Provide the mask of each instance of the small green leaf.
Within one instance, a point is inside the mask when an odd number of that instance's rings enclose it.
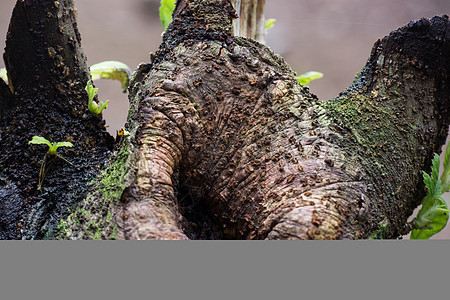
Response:
[[[49,154],[53,155],[56,154],[58,148],[61,147],[73,147],[73,144],[69,142],[55,142],[57,143],[53,143],[51,147],[49,147],[49,151],[48,149]]]
[[[450,191],[450,141],[447,145],[446,150],[444,156],[443,170],[443,174],[441,176],[442,188],[442,192],[445,193]]]
[[[412,231],[410,239],[428,239],[435,234],[441,231],[446,225],[448,221],[449,217],[449,211],[446,202],[440,197],[439,197],[432,200],[433,204],[426,210],[423,205],[419,212],[414,223],[415,227],[418,228]]]
[[[431,176],[425,172],[423,172],[423,178],[425,185],[427,189],[427,196],[423,199],[422,204],[423,209],[426,211],[434,205],[434,199],[438,197],[442,194],[442,185],[438,175],[439,175],[440,160],[439,155],[435,154],[432,161],[432,167]]]
[[[105,102],[100,101],[99,103],[99,107],[101,113],[106,107],[107,109],[108,103],[109,105],[109,100],[108,100]]]
[[[165,31],[169,25],[172,21],[172,15],[173,11],[175,8],[175,0],[161,0],[159,10],[160,19]]]
[[[100,105],[93,100],[98,91],[98,88],[93,88],[90,81],[88,81],[85,90],[87,91],[89,99],[88,104],[88,108],[91,113],[98,114],[102,113],[103,110],[108,106],[109,102],[109,99],[105,102],[100,102]]]
[[[267,30],[273,27],[276,21],[277,20],[272,18],[267,20],[266,19],[265,25],[265,29]]]
[[[6,68],[0,68],[0,78],[4,80],[7,84],[8,83],[8,79],[7,72]]]
[[[429,196],[431,195],[430,191],[434,188],[435,184],[433,181],[432,177],[428,174],[426,172],[422,172],[423,178],[424,183],[426,188],[427,188],[427,196]]]
[[[102,113],[102,112],[106,107],[107,109],[108,103],[109,105],[109,100],[105,101],[107,102],[102,102],[100,101],[98,105],[94,100],[90,100],[88,104],[88,107],[91,113],[98,114]]]
[[[121,62],[117,61],[105,61],[100,63],[92,65],[90,68],[90,73],[93,81],[100,79],[108,79],[117,80],[121,82],[123,92],[126,92],[129,84],[129,80],[131,73],[130,68],[125,64]]]
[[[88,95],[89,101],[92,101],[97,93],[98,92],[98,88],[93,88],[93,87],[90,81],[88,81],[86,85],[85,89]]]
[[[52,145],[48,140],[40,136],[33,136],[31,141],[28,142],[28,144],[44,144],[48,146],[49,147],[53,146]]]
[[[91,113],[98,114],[97,111],[98,113],[99,108],[98,104],[94,101],[93,100],[89,100],[88,104],[88,108]]]
[[[310,72],[305,73],[297,77],[297,79],[301,85],[308,85],[311,81],[319,79],[323,77],[324,76],[323,73],[318,72],[314,71],[310,71]]]
[[[49,147],[48,152],[49,154],[54,155],[55,155],[58,148],[61,147],[73,147],[73,144],[69,142],[60,142],[52,143],[46,139],[40,136],[33,136],[31,141],[28,142],[28,144],[44,144],[48,146]]]
[[[54,147],[58,148],[61,147],[73,147],[73,144],[70,142],[56,142],[58,143],[54,143]]]
[[[439,175],[440,161],[439,154],[438,156],[435,152],[433,159],[432,160],[431,181],[431,185],[427,187],[429,196],[433,196],[437,197],[441,195],[442,194],[441,183],[439,179]]]

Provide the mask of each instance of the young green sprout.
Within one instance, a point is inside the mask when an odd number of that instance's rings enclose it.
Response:
[[[265,29],[266,31],[273,27],[275,25],[276,19],[271,18],[271,19],[266,20],[265,25]]]
[[[427,194],[422,201],[422,206],[413,223],[414,228],[411,233],[410,239],[428,239],[435,234],[441,231],[446,225],[449,219],[449,215],[450,211],[445,200],[440,196],[443,194],[450,191],[450,142],[446,148],[444,156],[443,173],[439,179],[440,159],[436,153],[432,161],[431,175],[423,171],[423,178],[427,190]]]
[[[46,139],[40,136],[33,136],[32,140],[27,143],[30,144],[44,144],[48,146],[49,147],[48,152],[48,154],[52,155],[56,155],[58,153],[56,152],[59,147],[73,147],[73,144],[69,142],[60,142],[52,143]]]
[[[93,100],[98,91],[98,88],[94,88],[91,83],[91,81],[88,81],[85,89],[88,95],[89,102],[88,103],[88,107],[90,112],[95,114],[99,114],[108,106],[109,100],[105,102],[99,102],[99,104],[98,104]]]
[[[48,150],[44,156],[43,162],[42,162],[40,170],[39,179],[38,190],[41,191],[42,189],[42,184],[45,176],[48,170],[45,169],[46,161],[48,156],[54,156],[61,159],[72,166],[74,165],[57,153],[57,149],[61,147],[73,147],[73,144],[69,142],[58,142],[52,143],[46,139],[40,136],[33,136],[32,140],[27,143],[30,144],[37,144],[37,145],[41,144],[49,146]]]
[[[302,85],[309,85],[310,82],[321,78],[323,77],[323,73],[314,71],[309,71],[295,78],[299,81],[299,83]]]
[[[129,84],[129,80],[131,75],[131,71],[127,65],[121,62],[117,61],[105,61],[100,63],[92,65],[90,68],[90,74],[93,81],[101,79],[106,79],[117,80],[121,82],[122,87],[122,91],[125,93],[127,90]]]

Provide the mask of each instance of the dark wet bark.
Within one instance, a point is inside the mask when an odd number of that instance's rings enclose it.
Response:
[[[179,0],[173,23],[168,29],[159,50],[150,63],[140,65],[133,76],[130,87],[130,111],[126,128],[131,134],[123,139],[106,167],[88,187],[88,193],[70,215],[59,223],[55,238],[78,239],[102,238],[107,239],[351,239],[366,238],[382,224],[386,229],[385,238],[395,238],[405,231],[406,219],[418,204],[423,193],[420,172],[427,169],[432,156],[445,141],[450,120],[448,75],[450,70],[450,33],[448,16],[443,16],[415,21],[377,42],[366,65],[350,87],[333,100],[321,101],[297,82],[292,71],[282,58],[263,45],[249,39],[231,36],[234,13],[229,0]],[[11,178],[1,186],[12,185],[7,191],[21,190]]]
[[[12,108],[13,104],[13,98],[10,89],[6,83],[2,80],[0,78],[0,121],[6,113]]]
[[[2,114],[0,129],[1,190],[0,195],[0,238],[42,238],[46,231],[51,233],[61,218],[66,216],[69,209],[84,197],[87,181],[96,174],[100,162],[104,159],[112,145],[111,139],[106,132],[101,117],[92,115],[87,108],[87,96],[84,88],[89,78],[89,72],[80,42],[81,38],[76,25],[76,13],[73,1],[45,1],[27,0],[17,2],[13,12],[7,36],[4,58],[13,95],[8,97],[7,114]],[[68,141],[73,143],[75,147],[60,152],[66,159],[73,163],[75,168],[59,159],[55,160],[45,179],[42,192],[37,191],[37,187],[40,165],[47,150],[46,146],[28,145],[33,135],[42,136],[53,142]]]

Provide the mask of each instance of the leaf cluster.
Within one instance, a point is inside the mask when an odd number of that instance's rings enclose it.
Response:
[[[105,101],[107,102],[102,102],[100,101],[98,105],[94,100],[93,100],[98,91],[98,88],[94,88],[91,83],[91,81],[88,81],[86,85],[85,89],[88,95],[89,100],[88,105],[89,111],[95,114],[99,114],[108,106],[109,100]]]
[[[423,177],[425,185],[427,189],[427,195],[422,201],[422,206],[413,224],[414,228],[411,234],[411,239],[427,239],[439,232],[446,226],[449,218],[449,212],[448,207],[441,195],[449,191],[450,191],[450,145],[448,143],[444,157],[443,173],[439,179],[440,157],[435,153],[432,164],[431,176],[425,172],[423,172]]]

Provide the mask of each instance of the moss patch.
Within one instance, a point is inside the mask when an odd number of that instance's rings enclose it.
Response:
[[[352,139],[365,151],[371,151],[371,156],[378,156],[379,153],[387,150],[387,144],[391,143],[395,133],[393,129],[392,118],[393,111],[390,105],[380,104],[386,99],[376,93],[369,94],[361,92],[343,94],[334,100],[328,102],[324,105],[326,110],[331,118],[340,128],[348,130],[349,134],[345,137]]]
[[[128,157],[128,153],[129,149],[127,145],[123,145],[118,154],[117,158],[114,163],[110,165],[107,169],[100,173],[100,177],[102,178],[101,183],[99,190],[104,193],[104,198],[108,200],[116,200],[120,199],[126,184],[124,178],[128,171],[126,164]]]
[[[60,220],[55,238],[60,239],[117,239],[117,226],[113,224],[114,216],[114,209],[126,186],[126,181],[125,177],[128,171],[129,147],[124,143],[118,152],[110,165],[106,167],[90,185],[91,191],[86,199],[65,219]]]
[[[369,237],[370,240],[384,239],[386,235],[387,231],[387,223],[383,222],[381,222],[380,224],[379,222],[377,229],[371,233],[371,234]]]

